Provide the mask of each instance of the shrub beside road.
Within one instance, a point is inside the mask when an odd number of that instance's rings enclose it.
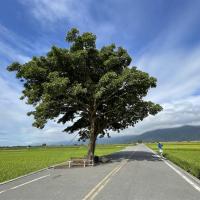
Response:
[[[163,143],[164,156],[168,159],[176,164],[188,172],[200,179],[200,142],[165,142],[167,143]],[[155,151],[159,150],[157,148],[157,144],[155,143],[149,143],[146,145]]]
[[[1,182],[20,176],[52,165],[63,162],[67,160],[71,157],[81,157],[87,154],[87,146],[69,146],[67,147],[32,147],[28,149],[26,148],[0,148],[0,182]],[[113,153],[122,149],[128,145],[97,145],[96,155],[100,156]]]

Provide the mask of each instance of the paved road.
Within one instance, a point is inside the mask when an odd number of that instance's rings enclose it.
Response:
[[[99,200],[182,200],[200,200],[200,186],[199,181],[193,179],[182,172],[172,165],[168,165],[157,156],[152,153],[145,145],[138,145],[134,147],[129,147],[122,151],[112,155],[112,163],[100,165],[95,167],[64,169],[49,169],[33,175],[25,177],[9,183],[0,186],[0,200],[80,200],[90,200],[94,199]]]

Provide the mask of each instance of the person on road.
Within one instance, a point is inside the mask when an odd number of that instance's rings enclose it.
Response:
[[[160,155],[163,156],[163,143],[162,145],[159,141],[158,143],[158,147]]]

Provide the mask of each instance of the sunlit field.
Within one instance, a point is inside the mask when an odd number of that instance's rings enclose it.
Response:
[[[49,166],[55,164],[63,162],[67,160],[71,157],[81,157],[86,155],[87,151],[87,146],[70,146],[68,147],[32,147],[28,149],[26,148],[12,148],[0,149],[0,182],[2,182],[22,175],[41,169]],[[96,155],[100,156],[113,153],[122,149],[128,145],[97,145],[96,151]]]
[[[170,143],[166,142],[168,143],[163,143],[164,156],[187,171],[195,176],[200,179],[200,142],[180,142]],[[150,143],[146,145],[148,146],[154,150],[157,151],[157,144],[155,143]]]

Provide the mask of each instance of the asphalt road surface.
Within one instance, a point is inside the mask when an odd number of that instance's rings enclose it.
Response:
[[[112,163],[102,164],[94,167],[63,169],[50,169],[28,176],[16,180],[5,184],[0,185],[0,200],[80,200],[134,200],[200,200],[200,184],[199,180],[195,179],[169,162],[162,159],[156,155],[144,145],[143,144],[131,147],[128,147],[122,151],[112,155]]]

